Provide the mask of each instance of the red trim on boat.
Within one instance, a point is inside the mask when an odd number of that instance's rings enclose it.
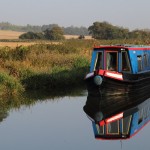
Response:
[[[135,50],[150,50],[150,46],[144,47],[140,46],[142,47],[132,47],[128,46],[130,47],[126,46],[94,46],[95,49],[117,49],[115,50],[119,49],[124,48],[122,49]]]
[[[128,48],[128,50],[150,50],[150,47],[140,47],[138,48],[134,47],[130,47],[132,48]]]
[[[101,121],[99,123],[100,126],[102,126],[112,122],[120,119],[123,118],[123,112],[120,113],[109,118]]]
[[[110,118],[106,119],[106,123],[109,123],[120,119],[123,118],[123,112],[121,113],[116,115]]]
[[[119,46],[94,46],[94,48],[99,49],[110,49],[110,48],[114,49],[118,49],[122,48],[127,49],[129,47]]]
[[[147,122],[139,129],[133,134],[129,137],[132,138],[134,136],[147,125],[150,121],[150,120]]]
[[[100,127],[101,126],[104,126],[106,124],[105,120],[103,120],[99,122]]]
[[[98,75],[105,76],[111,78],[113,78],[119,80],[123,80],[123,78],[122,73],[115,72],[106,70],[99,70],[98,73]]]

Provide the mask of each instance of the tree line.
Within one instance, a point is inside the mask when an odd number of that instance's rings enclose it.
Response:
[[[88,29],[90,36],[91,34],[93,38],[98,39],[110,40],[115,39],[139,39],[141,40],[146,39],[150,39],[150,31],[149,29],[145,30],[147,29],[140,30],[138,29],[131,31],[129,29],[121,27],[115,26],[107,22],[94,22],[93,25],[91,25]]]
[[[27,24],[28,25],[24,26],[14,25],[8,22],[1,22],[0,25],[0,30],[10,30],[14,31],[27,32],[33,32],[37,33],[38,32],[42,32],[46,30],[47,29],[51,30],[53,27],[58,26],[60,25],[56,24],[52,24],[39,26],[37,24],[36,26]],[[88,35],[89,33],[87,28],[85,27],[79,27],[72,26],[68,27],[61,27],[63,30],[64,34],[73,35]]]
[[[19,39],[40,39],[44,40],[42,39],[51,40],[61,40],[65,39],[64,37],[64,33],[62,28],[58,26],[54,26],[53,28],[47,29],[45,31],[41,32],[36,32],[38,33],[32,32],[31,31],[23,34],[19,36]]]
[[[139,39],[141,40],[150,39],[150,29],[140,30],[138,29],[131,31],[129,29],[117,26],[115,26],[109,23],[104,21],[105,22],[95,22],[90,26],[88,28],[84,27],[76,27],[72,26],[68,27],[61,27],[56,24],[52,24],[40,26],[33,26],[29,25],[25,26],[19,26],[13,25],[7,22],[6,23],[4,22],[0,23],[0,29],[3,30],[9,30],[20,31],[27,32],[19,37],[22,39],[44,39],[55,40],[64,39],[63,35],[65,34],[74,35],[81,35],[78,37],[83,38],[84,38],[85,35],[90,35],[95,39],[102,39],[106,40],[119,39]]]

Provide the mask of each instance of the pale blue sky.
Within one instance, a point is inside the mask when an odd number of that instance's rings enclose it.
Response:
[[[32,25],[36,25],[51,24],[55,23],[61,26],[65,26],[66,27],[71,25],[81,27],[79,26],[84,26],[88,27],[94,23],[92,22],[99,21],[106,21],[114,25],[121,26],[131,29],[135,29],[137,28],[141,29],[146,28],[150,28],[150,0],[0,0],[0,22],[4,21],[5,22],[7,21],[13,24],[22,25],[30,24]]]

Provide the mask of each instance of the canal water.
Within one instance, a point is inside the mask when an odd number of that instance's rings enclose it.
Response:
[[[80,94],[71,96],[63,96],[54,98],[46,98],[43,100],[38,99],[33,103],[29,105],[22,105],[18,107],[5,108],[1,108],[1,110],[5,110],[5,114],[3,111],[0,111],[0,149],[3,150],[81,150],[79,149],[88,150],[99,150],[103,149],[108,150],[112,149],[119,150],[150,150],[150,145],[149,141],[150,137],[150,124],[148,124],[136,135],[129,140],[112,140],[114,141],[96,140],[94,137],[91,121],[87,117],[83,110],[83,106],[85,105],[87,97],[86,91],[84,91]]]

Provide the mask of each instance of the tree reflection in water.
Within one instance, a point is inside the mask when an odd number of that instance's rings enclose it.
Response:
[[[20,109],[21,106],[24,106],[29,107],[35,105],[37,102],[42,101],[54,101],[59,98],[66,96],[80,96],[84,94],[84,87],[80,87],[82,88],[77,88],[67,89],[59,91],[57,90],[56,92],[55,90],[47,91],[29,91],[19,96],[15,97],[6,97],[0,98],[0,122],[1,122],[6,118],[8,117],[10,110],[15,109]]]

